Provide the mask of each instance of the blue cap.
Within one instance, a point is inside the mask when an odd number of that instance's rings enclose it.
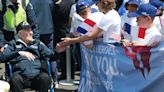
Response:
[[[150,4],[141,4],[136,12],[128,13],[128,16],[131,17],[135,17],[144,16],[148,16],[155,17],[157,13],[158,9],[154,6]]]
[[[163,2],[159,0],[149,0],[149,3],[153,5],[158,9],[164,8],[164,2]]]
[[[140,5],[141,1],[142,0],[130,0],[126,3],[130,4],[134,4],[138,6]]]
[[[78,1],[76,4],[76,12],[79,13],[83,11],[85,9],[91,6],[90,5],[88,2],[84,1]]]

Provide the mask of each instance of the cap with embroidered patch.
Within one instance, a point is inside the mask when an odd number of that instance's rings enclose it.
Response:
[[[128,16],[131,17],[135,17],[144,16],[148,16],[155,17],[157,13],[158,9],[154,6],[150,4],[141,4],[136,12],[128,13]]]

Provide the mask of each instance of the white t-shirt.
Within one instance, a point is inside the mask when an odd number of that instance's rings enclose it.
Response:
[[[122,34],[124,39],[128,39],[130,42],[132,40],[130,35],[125,31],[125,27],[126,23],[132,26],[137,26],[136,17],[128,17],[127,14],[125,14],[121,16],[121,30],[122,28],[121,32],[122,30],[121,34]],[[130,31],[134,31],[136,30],[132,30]]]
[[[81,16],[76,13],[74,13],[72,19],[71,25],[70,32],[74,34],[74,36],[79,36],[81,35],[77,32],[77,28],[85,19],[84,20]]]
[[[155,17],[153,22],[156,26],[158,30],[161,30],[161,25],[159,16]]]
[[[161,28],[160,33],[162,34],[162,38],[164,41],[164,13],[161,17],[160,15],[160,19],[159,17],[160,21]]]
[[[73,4],[70,11],[69,17],[71,17],[71,19],[76,11],[76,4]]]
[[[97,26],[101,29],[103,30],[103,42],[108,43],[112,43],[119,42],[121,38],[121,19],[117,11],[113,9],[114,10],[111,10],[106,14],[105,15],[101,20],[99,24]]]
[[[124,24],[127,23],[133,26],[137,26],[136,17],[128,17],[127,14],[125,14],[121,16],[121,28],[123,28]]]
[[[142,38],[138,37],[139,32],[139,28],[137,27],[135,27],[132,28],[133,31],[133,28],[134,28],[134,30],[137,30],[135,33],[135,31],[132,32],[131,36],[132,34],[132,42],[135,41],[141,43],[143,45],[148,46],[152,45],[152,43],[161,41],[162,39],[161,33],[159,31],[156,27],[155,25],[151,27],[152,28],[146,29],[146,30],[144,38]]]
[[[79,28],[83,28],[81,29],[86,30],[86,33],[81,33],[82,36],[85,35],[89,34],[90,32],[94,31],[97,25],[96,24],[100,22],[104,15],[102,12],[94,12],[96,13],[92,13],[88,18],[83,21],[85,22],[82,22],[79,26]],[[90,41],[84,41],[84,43],[83,41],[84,45],[89,45],[93,44],[93,40],[88,40]]]

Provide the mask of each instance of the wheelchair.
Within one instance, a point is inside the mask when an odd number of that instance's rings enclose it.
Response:
[[[8,63],[5,63],[5,72],[3,78],[3,80],[8,81],[9,81],[10,78],[12,78],[13,70],[13,64],[9,63],[11,62],[6,62]],[[48,74],[51,79],[51,85],[49,89],[49,92],[55,92],[55,88],[54,90],[55,85],[53,84],[55,84],[51,74],[51,69],[50,62],[48,61],[46,61],[47,66],[43,68],[48,68],[43,70],[48,73]],[[35,90],[35,92],[37,92],[37,90],[29,88],[25,88],[24,91],[28,91]],[[43,64],[43,63],[42,62],[42,64]]]

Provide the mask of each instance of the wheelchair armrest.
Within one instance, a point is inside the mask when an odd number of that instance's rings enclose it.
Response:
[[[10,75],[9,76],[11,79],[13,71],[12,69],[12,66],[10,62],[6,62],[8,63],[5,63],[5,73]],[[7,66],[9,70],[7,72]]]
[[[50,77],[51,75],[51,69],[50,62],[48,61],[46,61],[48,66],[48,73]]]

